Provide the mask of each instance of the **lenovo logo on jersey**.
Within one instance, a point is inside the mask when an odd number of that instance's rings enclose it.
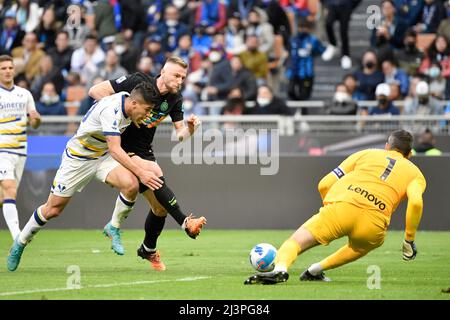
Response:
[[[359,194],[371,202],[373,202],[377,208],[378,207],[380,210],[384,210],[386,208],[386,204],[384,203],[380,200],[374,195],[363,189],[359,187],[354,187],[353,185],[349,185],[348,190],[353,191]]]

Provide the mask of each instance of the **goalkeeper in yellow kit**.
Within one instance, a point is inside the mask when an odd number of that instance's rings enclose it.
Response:
[[[256,274],[246,279],[245,284],[273,284],[287,281],[289,276],[287,271],[296,259],[298,255],[319,244],[327,245],[332,241],[344,236],[348,236],[348,243],[331,255],[319,262],[313,264],[300,275],[300,280],[330,281],[323,271],[335,268],[356,260],[383,244],[386,232],[392,214],[403,199],[407,196],[406,224],[403,245],[403,260],[413,260],[417,253],[414,239],[421,218],[423,206],[422,194],[425,190],[426,182],[422,173],[410,160],[413,137],[408,131],[398,130],[390,134],[384,150],[370,149],[357,152],[351,155],[319,182],[318,188],[323,200],[323,206],[318,213],[297,229],[289,239],[284,242],[277,252],[274,271]]]

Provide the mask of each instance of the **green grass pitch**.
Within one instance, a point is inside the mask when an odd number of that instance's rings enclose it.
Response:
[[[253,271],[248,260],[248,254],[253,245],[262,242],[272,243],[278,248],[293,230],[211,230],[205,229],[197,240],[190,239],[180,230],[165,230],[159,240],[159,248],[168,269],[164,272],[157,272],[151,269],[148,262],[136,256],[136,249],[143,238],[143,230],[126,230],[122,235],[126,251],[125,256],[116,256],[110,249],[110,242],[99,231],[63,230],[43,230],[25,250],[21,264],[15,272],[8,272],[6,268],[6,258],[11,242],[9,234],[4,230],[0,232],[0,248],[2,252],[0,260],[0,299],[145,299],[160,300],[169,299],[242,300],[264,299],[273,300],[334,299],[450,299],[450,293],[442,293],[441,290],[450,286],[450,232],[419,232],[416,239],[419,253],[415,261],[402,261],[401,245],[403,232],[389,231],[384,245],[357,261],[326,273],[333,281],[329,283],[300,282],[297,277],[306,267],[333,252],[345,243],[345,239],[338,240],[326,247],[316,247],[301,255],[290,269],[290,278],[287,283],[271,286],[253,285],[244,287],[243,282]],[[374,272],[368,273],[374,265],[379,267],[381,278],[380,289],[369,289],[367,284]],[[79,269],[81,289],[67,289],[67,283],[72,284],[76,273],[67,273]]]

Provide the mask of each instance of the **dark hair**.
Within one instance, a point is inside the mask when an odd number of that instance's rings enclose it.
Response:
[[[342,86],[346,88],[346,89],[348,93],[348,89],[347,86],[342,82],[340,82],[336,84],[335,87],[335,91],[339,88],[337,87],[341,87]]]
[[[69,33],[65,30],[61,30],[57,32],[57,35],[61,34],[65,34],[67,38],[71,38],[70,37]]]
[[[413,28],[409,28],[405,33],[405,34],[404,38],[408,37],[412,37],[417,38],[417,33]]]
[[[413,141],[413,137],[410,132],[401,129],[395,131],[391,133],[388,139],[388,143],[391,147],[391,149],[394,149],[400,152],[405,157],[406,157],[410,154],[412,147]]]
[[[130,96],[131,98],[140,100],[142,102],[146,104],[153,105],[157,105],[160,100],[160,95],[158,91],[155,87],[155,86],[149,83],[144,82],[139,84],[131,91]]]
[[[305,28],[309,30],[311,30],[313,26],[312,22],[311,22],[305,18],[300,18],[297,26],[299,28]]]
[[[0,62],[3,62],[8,61],[13,62],[13,58],[11,56],[7,55],[0,55]]]

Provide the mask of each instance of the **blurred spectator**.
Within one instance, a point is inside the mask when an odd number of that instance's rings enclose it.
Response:
[[[268,70],[268,61],[267,57],[263,52],[259,51],[259,38],[255,35],[248,35],[246,41],[247,50],[243,52],[239,55],[245,67],[251,71],[254,75],[258,82],[264,82],[267,80]]]
[[[122,33],[118,33],[115,37],[113,44],[113,48],[120,58],[120,63],[130,74],[136,72],[137,65],[136,61],[138,61],[140,57],[142,48],[141,47],[137,47],[132,44],[132,39],[127,37]]]
[[[192,40],[190,34],[186,34],[181,36],[178,42],[178,47],[173,53],[173,55],[180,57],[189,64],[189,72],[197,70],[200,66],[201,61],[202,57],[200,53],[196,51],[192,48]]]
[[[25,74],[27,80],[32,81],[39,71],[39,60],[46,54],[38,48],[38,40],[36,34],[32,32],[28,32],[23,39],[21,48],[20,46],[12,50],[12,56],[14,59],[15,64],[24,66],[24,70],[22,70]]]
[[[185,90],[183,92],[183,96],[186,93],[192,94],[193,91],[198,96],[200,100],[204,101],[208,100],[207,93],[205,89],[209,81],[209,78],[212,67],[212,63],[209,59],[205,59],[201,61],[200,67],[196,71],[192,72],[187,75]]]
[[[362,70],[355,72],[354,76],[356,79],[358,84],[356,90],[358,95],[365,100],[375,100],[375,90],[378,84],[384,82],[384,74],[377,69],[378,62],[376,54],[373,51],[369,50],[364,53],[362,60]]]
[[[65,105],[68,115],[73,115],[77,114],[79,108],[81,103],[87,96],[86,88],[81,82],[81,78],[79,74],[75,72],[69,72],[66,78],[67,85],[65,89],[66,89],[64,93],[66,103]]]
[[[87,36],[91,33],[91,29],[87,26],[86,21],[86,8],[79,4],[81,16],[79,17],[79,21],[74,21],[71,23],[66,23],[63,30],[67,32],[69,36],[69,44],[74,50],[78,49],[82,47]],[[77,27],[75,28],[72,23],[77,23]]]
[[[380,25],[372,31],[371,44],[374,47],[381,47],[386,44],[388,44],[392,47],[398,49],[403,48],[403,42],[405,34],[408,28],[408,24],[398,16],[396,15],[396,11],[395,6],[393,1],[389,0],[383,0],[381,3],[382,16],[381,17]]]
[[[67,115],[67,112],[63,102],[60,101],[60,98],[56,91],[54,84],[51,82],[46,82],[43,86],[40,94],[40,98],[36,105],[37,111],[42,115]]]
[[[429,83],[430,95],[440,100],[441,100],[445,99],[446,81],[446,79],[442,76],[441,67],[439,63],[437,62],[432,62],[429,69],[427,74],[429,77]]]
[[[413,76],[417,74],[419,68],[422,60],[424,56],[423,52],[417,48],[417,33],[412,29],[408,29],[405,34],[404,43],[404,47],[400,50],[396,52],[396,57],[399,63],[399,67],[404,70],[409,76]]]
[[[288,107],[284,101],[279,98],[275,96],[271,88],[266,85],[258,86],[256,104],[250,111],[253,114],[264,114],[289,115],[293,114],[292,110]]]
[[[389,100],[393,101],[397,100],[401,100],[404,98],[402,94],[401,93],[401,85],[399,81],[395,80],[392,81],[386,83],[388,83],[389,84],[391,93],[389,97]]]
[[[416,32],[421,33],[436,33],[439,26],[442,20],[446,18],[446,10],[441,0],[426,0],[423,8],[422,13],[418,18],[417,23],[414,27]]]
[[[138,63],[137,70],[138,71],[150,76],[155,77],[157,74],[156,70],[154,68],[153,63],[151,58],[147,56],[142,56],[144,57],[141,57]]]
[[[432,61],[440,64],[441,70],[441,76],[446,79],[446,83],[445,98],[450,100],[450,46],[447,42],[443,36],[437,36],[427,51],[426,56],[418,70],[424,74],[429,74]]]
[[[37,3],[33,2],[30,0],[19,0],[11,6],[11,10],[16,11],[16,18],[19,25],[21,29],[27,33],[35,31],[40,21],[42,10]]]
[[[153,63],[154,68],[157,70],[161,70],[164,64],[166,59],[165,56],[162,46],[162,37],[156,34],[150,36],[146,42],[145,48],[142,54],[142,56],[147,56],[151,58]]]
[[[55,47],[55,41],[58,31],[62,28],[62,23],[56,20],[54,6],[50,6],[45,9],[38,27],[36,31],[38,36],[39,48],[47,51],[49,49]]]
[[[348,74],[344,76],[343,80],[342,80],[346,87],[352,99],[352,100],[357,101],[365,100],[367,98],[355,89],[357,89],[357,81],[354,75],[350,74]]]
[[[291,47],[290,60],[288,64],[286,74],[289,81],[288,90],[288,97],[292,100],[308,100],[310,97],[312,92],[314,80],[314,57],[325,52],[325,48],[321,43],[314,35],[310,34],[311,28],[311,23],[305,19],[301,19],[298,26],[298,32],[291,40],[290,49]]]
[[[231,67],[230,62],[226,59],[226,55],[223,46],[213,46],[209,54],[208,53],[208,58],[212,64],[211,71],[209,75],[209,80],[206,88],[205,88],[208,100],[224,100],[226,97],[233,84],[232,70]]]
[[[23,74],[16,77],[15,78],[15,84],[20,87],[25,89],[30,90],[30,84],[28,80],[27,80]]]
[[[100,77],[104,79],[117,79],[129,73],[121,66],[119,62],[119,58],[116,52],[112,48],[106,52],[105,60],[104,63],[100,64],[97,72],[94,76],[92,80]],[[88,88],[92,86],[92,82],[88,84]]]
[[[147,32],[146,13],[146,9],[141,0],[129,1],[123,0],[119,0],[121,8],[121,20],[122,30],[129,35],[131,39],[134,46],[140,47],[144,41]]]
[[[236,13],[238,13],[241,19],[242,25],[247,28],[248,22],[248,16],[251,9],[255,7],[262,7],[262,0],[229,0],[228,2],[227,17],[231,17],[232,16]]]
[[[114,8],[112,4],[111,4],[109,0],[99,0],[93,3],[93,7],[95,19],[94,20],[97,39],[101,42],[105,37],[113,35],[117,32],[115,17]]]
[[[148,25],[147,32],[148,34],[152,34],[156,32],[158,23],[159,23],[162,18],[163,9],[165,4],[168,1],[164,0],[155,0],[153,1],[147,1],[147,10],[146,21],[147,27]]]
[[[245,39],[244,41],[245,35],[245,31],[241,24],[240,16],[236,12],[233,16],[229,17],[227,26],[225,30],[226,51],[234,55],[238,55],[246,50]]]
[[[438,115],[443,114],[443,108],[438,100],[431,96],[429,90],[429,85],[425,81],[421,81],[417,83],[415,90],[415,96],[411,99],[405,100],[405,114],[412,115]]]
[[[180,22],[185,24],[186,25],[190,28],[195,24],[195,14],[194,14],[201,2],[197,1],[183,0],[172,0],[172,4],[178,9],[179,13],[179,20]]]
[[[335,92],[333,97],[331,103],[326,110],[326,114],[333,115],[356,115],[358,110],[357,104],[352,98],[348,90],[347,86],[343,83],[338,83],[340,84],[336,85]]]
[[[263,0],[263,6],[265,6],[265,9],[268,16],[268,21],[273,27],[275,35],[279,35],[282,37],[284,45],[289,45],[289,40],[292,34],[292,28],[287,15],[285,11],[280,4],[278,0]]]
[[[221,111],[221,114],[226,115],[242,115],[244,114],[246,109],[245,102],[246,101],[241,98],[231,98],[227,100],[225,105]]]
[[[80,74],[81,78],[81,82],[84,84],[88,83],[92,81],[95,74],[97,73],[99,64],[104,61],[105,55],[104,53],[98,44],[97,37],[93,35],[88,35],[84,43],[83,47],[75,50],[72,55],[71,62],[71,70]]]
[[[391,95],[390,86],[385,83],[381,83],[377,85],[375,94],[377,101],[377,106],[369,109],[369,115],[379,115],[383,114],[400,115],[400,110],[393,105],[392,101],[389,100],[389,96]]]
[[[205,24],[199,23],[201,24],[196,24],[194,30],[194,34],[192,37],[192,43],[194,50],[202,54],[203,56],[207,54],[212,44],[213,40],[212,36],[208,34],[206,30],[207,28]]]
[[[69,46],[69,34],[65,31],[61,31],[57,34],[55,42],[56,46],[51,48],[47,51],[52,60],[53,64],[58,70],[64,74],[67,74],[71,67],[71,58],[73,53],[73,49]]]
[[[201,0],[201,5],[199,5],[195,13],[195,23],[198,24],[203,23],[206,27],[206,33],[212,35],[222,30],[226,26],[227,20],[227,9],[224,3],[218,0]]]
[[[263,52],[269,57],[273,56],[274,52],[274,40],[275,42],[273,27],[268,21],[267,15],[265,11],[256,7],[249,11],[248,20],[248,25],[246,29],[246,35],[256,35],[259,39],[259,51]]]
[[[156,33],[158,35],[162,38],[162,44],[164,52],[173,52],[177,48],[178,42],[181,36],[189,33],[188,26],[183,23],[179,23],[179,13],[177,8],[173,5],[167,5],[164,11],[164,19],[158,25]]]
[[[397,67],[396,63],[392,60],[385,60],[382,64],[382,69],[384,76],[384,83],[390,84],[394,82],[398,82],[400,86],[400,92],[403,97],[407,96],[409,89],[409,80],[408,76],[405,71]]]
[[[422,12],[424,4],[424,0],[413,0],[415,1],[407,0],[394,0],[395,7],[396,11],[396,16],[404,20],[409,26],[413,26],[419,18]]]
[[[232,85],[241,89],[243,93],[243,98],[246,100],[254,100],[256,97],[257,87],[256,80],[253,74],[246,68],[244,66],[239,56],[235,56],[231,59],[232,77]]]
[[[77,115],[85,115],[89,109],[93,106],[95,100],[88,95],[86,95],[84,99],[80,102],[80,106],[77,111]],[[104,81],[105,79],[101,77],[95,77],[92,84],[93,86]]]
[[[13,49],[20,46],[25,35],[25,33],[20,27],[17,22],[16,17],[16,12],[10,9],[5,12],[3,23],[1,27],[0,40],[0,54],[10,54]]]
[[[240,87],[236,86],[233,86],[230,90],[227,96],[227,99],[237,98],[244,99],[244,95],[243,91]],[[256,98],[256,93],[255,95],[255,100]]]
[[[414,146],[412,150],[412,154],[415,155],[436,156],[440,156],[442,155],[442,151],[437,148],[436,147],[436,140],[431,130],[427,128],[420,135],[417,140],[417,142]]]
[[[39,66],[39,73],[35,77],[31,84],[31,91],[35,99],[39,100],[42,89],[45,83],[52,82],[58,95],[62,93],[62,91],[64,84],[64,78],[60,72],[57,67],[54,66],[51,57],[46,55],[40,59]]]
[[[323,59],[327,61],[331,60],[334,56],[337,50],[337,43],[334,31],[333,26],[336,21],[339,21],[341,42],[341,67],[344,69],[350,69],[352,66],[352,62],[350,56],[350,51],[348,35],[348,29],[355,3],[351,0],[321,0],[326,10],[325,12],[326,20],[326,31],[328,38],[329,44],[323,55]]]
[[[444,36],[448,44],[449,42],[450,44],[450,0],[446,0],[447,17],[441,21],[437,32],[439,36],[440,35]]]

